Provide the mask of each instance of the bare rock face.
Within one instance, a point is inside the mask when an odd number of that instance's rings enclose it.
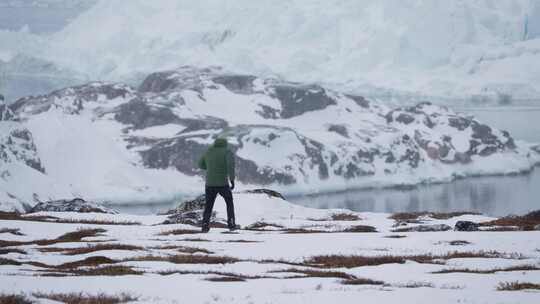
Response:
[[[13,162],[21,162],[34,169],[42,173],[46,172],[39,157],[31,132],[17,123],[8,123],[3,130],[6,133],[0,134],[0,162],[8,163]]]
[[[372,177],[387,177],[393,183],[401,176],[418,177],[417,182],[428,182],[446,179],[453,173],[459,174],[462,170],[451,171],[452,165],[470,164],[479,158],[498,154],[513,155],[534,164],[540,153],[540,149],[516,144],[508,132],[496,130],[468,116],[425,102],[409,107],[390,108],[384,104],[367,100],[361,96],[348,94],[327,88],[318,84],[296,83],[279,79],[231,73],[217,67],[199,68],[185,66],[175,70],[153,73],[147,76],[137,89],[123,84],[96,82],[55,91],[45,95],[22,98],[9,105],[0,105],[0,161],[19,161],[43,175],[49,172],[41,162],[31,134],[22,130],[13,133],[8,124],[17,123],[23,130],[25,123],[50,114],[61,126],[64,121],[83,121],[85,127],[81,134],[80,140],[94,130],[115,144],[111,148],[126,156],[123,165],[142,170],[175,170],[181,178],[199,180],[202,174],[195,166],[200,156],[218,137],[226,137],[236,155],[237,179],[240,183],[269,187],[276,185],[291,187],[298,186],[303,187],[337,180],[354,188]],[[415,175],[422,168],[434,168],[432,176]],[[41,138],[35,142],[60,141],[51,134],[50,138]],[[119,185],[128,189],[138,189],[141,185]],[[94,128],[92,124],[105,125],[105,131]],[[114,176],[124,174],[116,171],[109,173]],[[76,134],[71,140],[77,142]]]
[[[41,212],[66,212],[89,213],[98,213],[115,214],[119,213],[111,209],[105,207],[97,203],[93,202],[89,202],[79,198],[76,198],[71,200],[60,200],[44,202],[39,203],[33,207],[30,211],[30,213]]]

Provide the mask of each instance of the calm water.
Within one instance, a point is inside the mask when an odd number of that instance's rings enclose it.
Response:
[[[328,194],[307,195],[287,198],[291,201],[304,206],[320,208],[344,208],[356,211],[381,212],[404,212],[427,211],[441,212],[462,211],[475,211],[494,216],[501,216],[511,214],[523,214],[529,211],[540,209],[540,168],[536,168],[531,174],[515,176],[481,177],[458,180],[452,183],[421,186],[411,190],[383,189],[374,190],[352,191]],[[488,109],[460,109],[461,111],[473,114],[486,123],[509,131],[517,138],[525,139],[532,142],[540,142],[540,108],[490,108]],[[112,206],[122,212],[140,214],[155,213],[169,209],[175,205],[169,202],[161,204],[130,206]]]
[[[512,214],[522,214],[532,210],[540,209],[540,168],[527,175],[471,178],[460,180],[446,184],[420,186],[416,189],[406,190],[385,189],[360,191],[350,191],[341,193],[317,195],[298,197],[289,197],[289,200],[302,205],[320,208],[345,208],[357,211],[386,212],[403,212],[426,211],[446,212],[455,211],[475,211],[490,215],[497,216]],[[521,139],[540,144],[540,108],[530,107],[524,108],[514,107],[512,108],[484,108],[458,109],[462,112],[470,113],[482,121],[497,128],[507,130],[517,139]]]

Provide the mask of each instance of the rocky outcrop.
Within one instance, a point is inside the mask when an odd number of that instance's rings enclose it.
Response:
[[[41,202],[34,206],[30,211],[30,213],[41,212],[66,212],[89,213],[96,213],[117,214],[118,212],[114,210],[107,208],[103,206],[98,203],[93,202],[89,202],[79,198],[77,198],[70,200],[60,200],[44,202]]]
[[[0,109],[0,122],[18,123],[23,129],[25,123],[50,110],[61,126],[63,118],[75,124],[82,121],[81,137],[71,136],[72,145],[85,142],[83,133],[97,131],[102,136],[112,136],[106,142],[115,145],[103,149],[116,151],[125,158],[117,168],[132,167],[136,170],[175,171],[178,178],[193,181],[200,181],[201,171],[196,168],[196,161],[218,136],[226,137],[237,157],[237,179],[240,183],[269,187],[279,186],[284,188],[309,189],[313,185],[322,183],[350,187],[361,187],[373,177],[381,184],[403,182],[435,182],[471,174],[486,174],[485,168],[463,167],[481,158],[500,154],[507,158],[518,159],[514,164],[533,164],[540,160],[540,152],[527,145],[518,145],[507,132],[497,130],[479,122],[473,118],[426,102],[413,106],[392,109],[381,103],[367,100],[361,96],[342,93],[316,84],[296,83],[274,78],[262,78],[251,75],[229,73],[219,68],[182,67],[175,70],[159,72],[148,75],[137,89],[127,85],[96,82],[55,91],[49,94],[24,98]],[[24,160],[25,164],[42,173],[49,173],[41,163],[30,134],[5,135],[0,147],[0,161],[10,151],[10,159]],[[61,141],[57,134],[48,134],[36,142]],[[122,185],[121,188],[136,193],[141,185]],[[107,176],[124,174],[122,170],[112,168]],[[13,152],[14,147],[21,148],[32,153]],[[522,172],[524,168],[512,168],[512,172]],[[93,128],[93,124],[99,124],[103,129]],[[80,163],[83,169],[86,161],[81,158]],[[508,173],[509,167],[497,171]],[[419,172],[430,172],[430,176],[425,176]]]
[[[177,207],[166,212],[165,214],[168,215],[167,219],[162,224],[184,224],[202,227],[203,213],[205,206],[205,195],[202,195],[194,199],[180,203]],[[217,212],[213,211],[210,220],[212,224],[211,226],[220,226],[227,227],[227,223],[226,220],[216,218],[216,213]]]
[[[46,172],[44,167],[41,162],[31,132],[20,124],[13,122],[5,122],[3,126],[3,132],[0,136],[0,162],[9,163],[16,162],[20,162],[42,173]]]
[[[469,221],[457,221],[454,228],[455,231],[478,231],[480,226],[478,223],[476,223]]]

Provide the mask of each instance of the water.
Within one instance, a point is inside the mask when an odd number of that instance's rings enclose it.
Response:
[[[363,212],[384,212],[388,213],[426,211],[436,212],[473,211],[493,216],[502,216],[512,214],[524,214],[530,211],[540,209],[540,167],[529,174],[514,176],[499,176],[468,178],[444,184],[424,185],[411,190],[383,189],[359,190],[334,193],[286,197],[291,202],[309,207],[322,208],[343,208]],[[473,114],[484,122],[495,127],[508,130],[515,138],[527,140],[533,142],[540,142],[540,108],[488,108],[460,109],[460,111]],[[170,202],[161,204],[128,206],[111,206],[121,212],[139,214],[153,214],[173,208],[176,204]]]
[[[523,214],[533,210],[540,209],[540,168],[536,168],[531,174],[525,175],[469,178],[445,184],[430,185],[420,186],[411,190],[382,189],[376,190],[351,191],[329,194],[311,195],[299,197],[290,197],[289,201],[306,206],[320,208],[345,208],[357,211],[382,212],[408,212],[425,211],[440,212],[463,211],[474,211],[494,216],[501,216],[511,214]],[[508,130],[514,138],[533,142],[540,143],[540,107],[493,107],[491,108],[464,108],[459,110],[473,115],[483,122],[500,129]]]

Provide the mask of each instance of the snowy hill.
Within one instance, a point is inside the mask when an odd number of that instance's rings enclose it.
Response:
[[[240,187],[265,186],[289,193],[299,193],[449,181],[458,177],[487,174],[504,174],[528,171],[540,160],[538,153],[528,144],[515,140],[506,132],[493,129],[472,118],[446,108],[423,103],[410,107],[392,109],[382,104],[315,85],[230,73],[219,68],[183,67],[175,70],[149,74],[137,90],[127,85],[96,82],[64,89],[40,96],[23,98],[0,110],[4,118],[0,123],[2,137],[0,155],[2,174],[0,189],[9,209],[18,208],[23,204],[33,205],[38,201],[76,196],[91,200],[135,203],[169,200],[181,194],[195,195],[201,191],[203,180],[195,165],[199,157],[218,135],[227,137],[236,153]]]
[[[179,61],[186,65],[201,66],[219,65],[233,71],[261,76],[276,75],[289,80],[330,84],[334,87],[372,98],[390,99],[419,98],[454,102],[458,99],[480,102],[493,101],[506,102],[519,99],[539,100],[540,94],[540,2],[533,0],[418,1],[414,0],[325,1],[297,0],[284,2],[239,0],[233,2],[208,0],[196,1],[134,1],[102,0],[82,14],[61,31],[44,38],[21,32],[0,31],[0,59],[7,62],[19,55],[38,58],[62,69],[73,70],[74,77],[116,81],[132,80],[141,74],[176,68]]]

